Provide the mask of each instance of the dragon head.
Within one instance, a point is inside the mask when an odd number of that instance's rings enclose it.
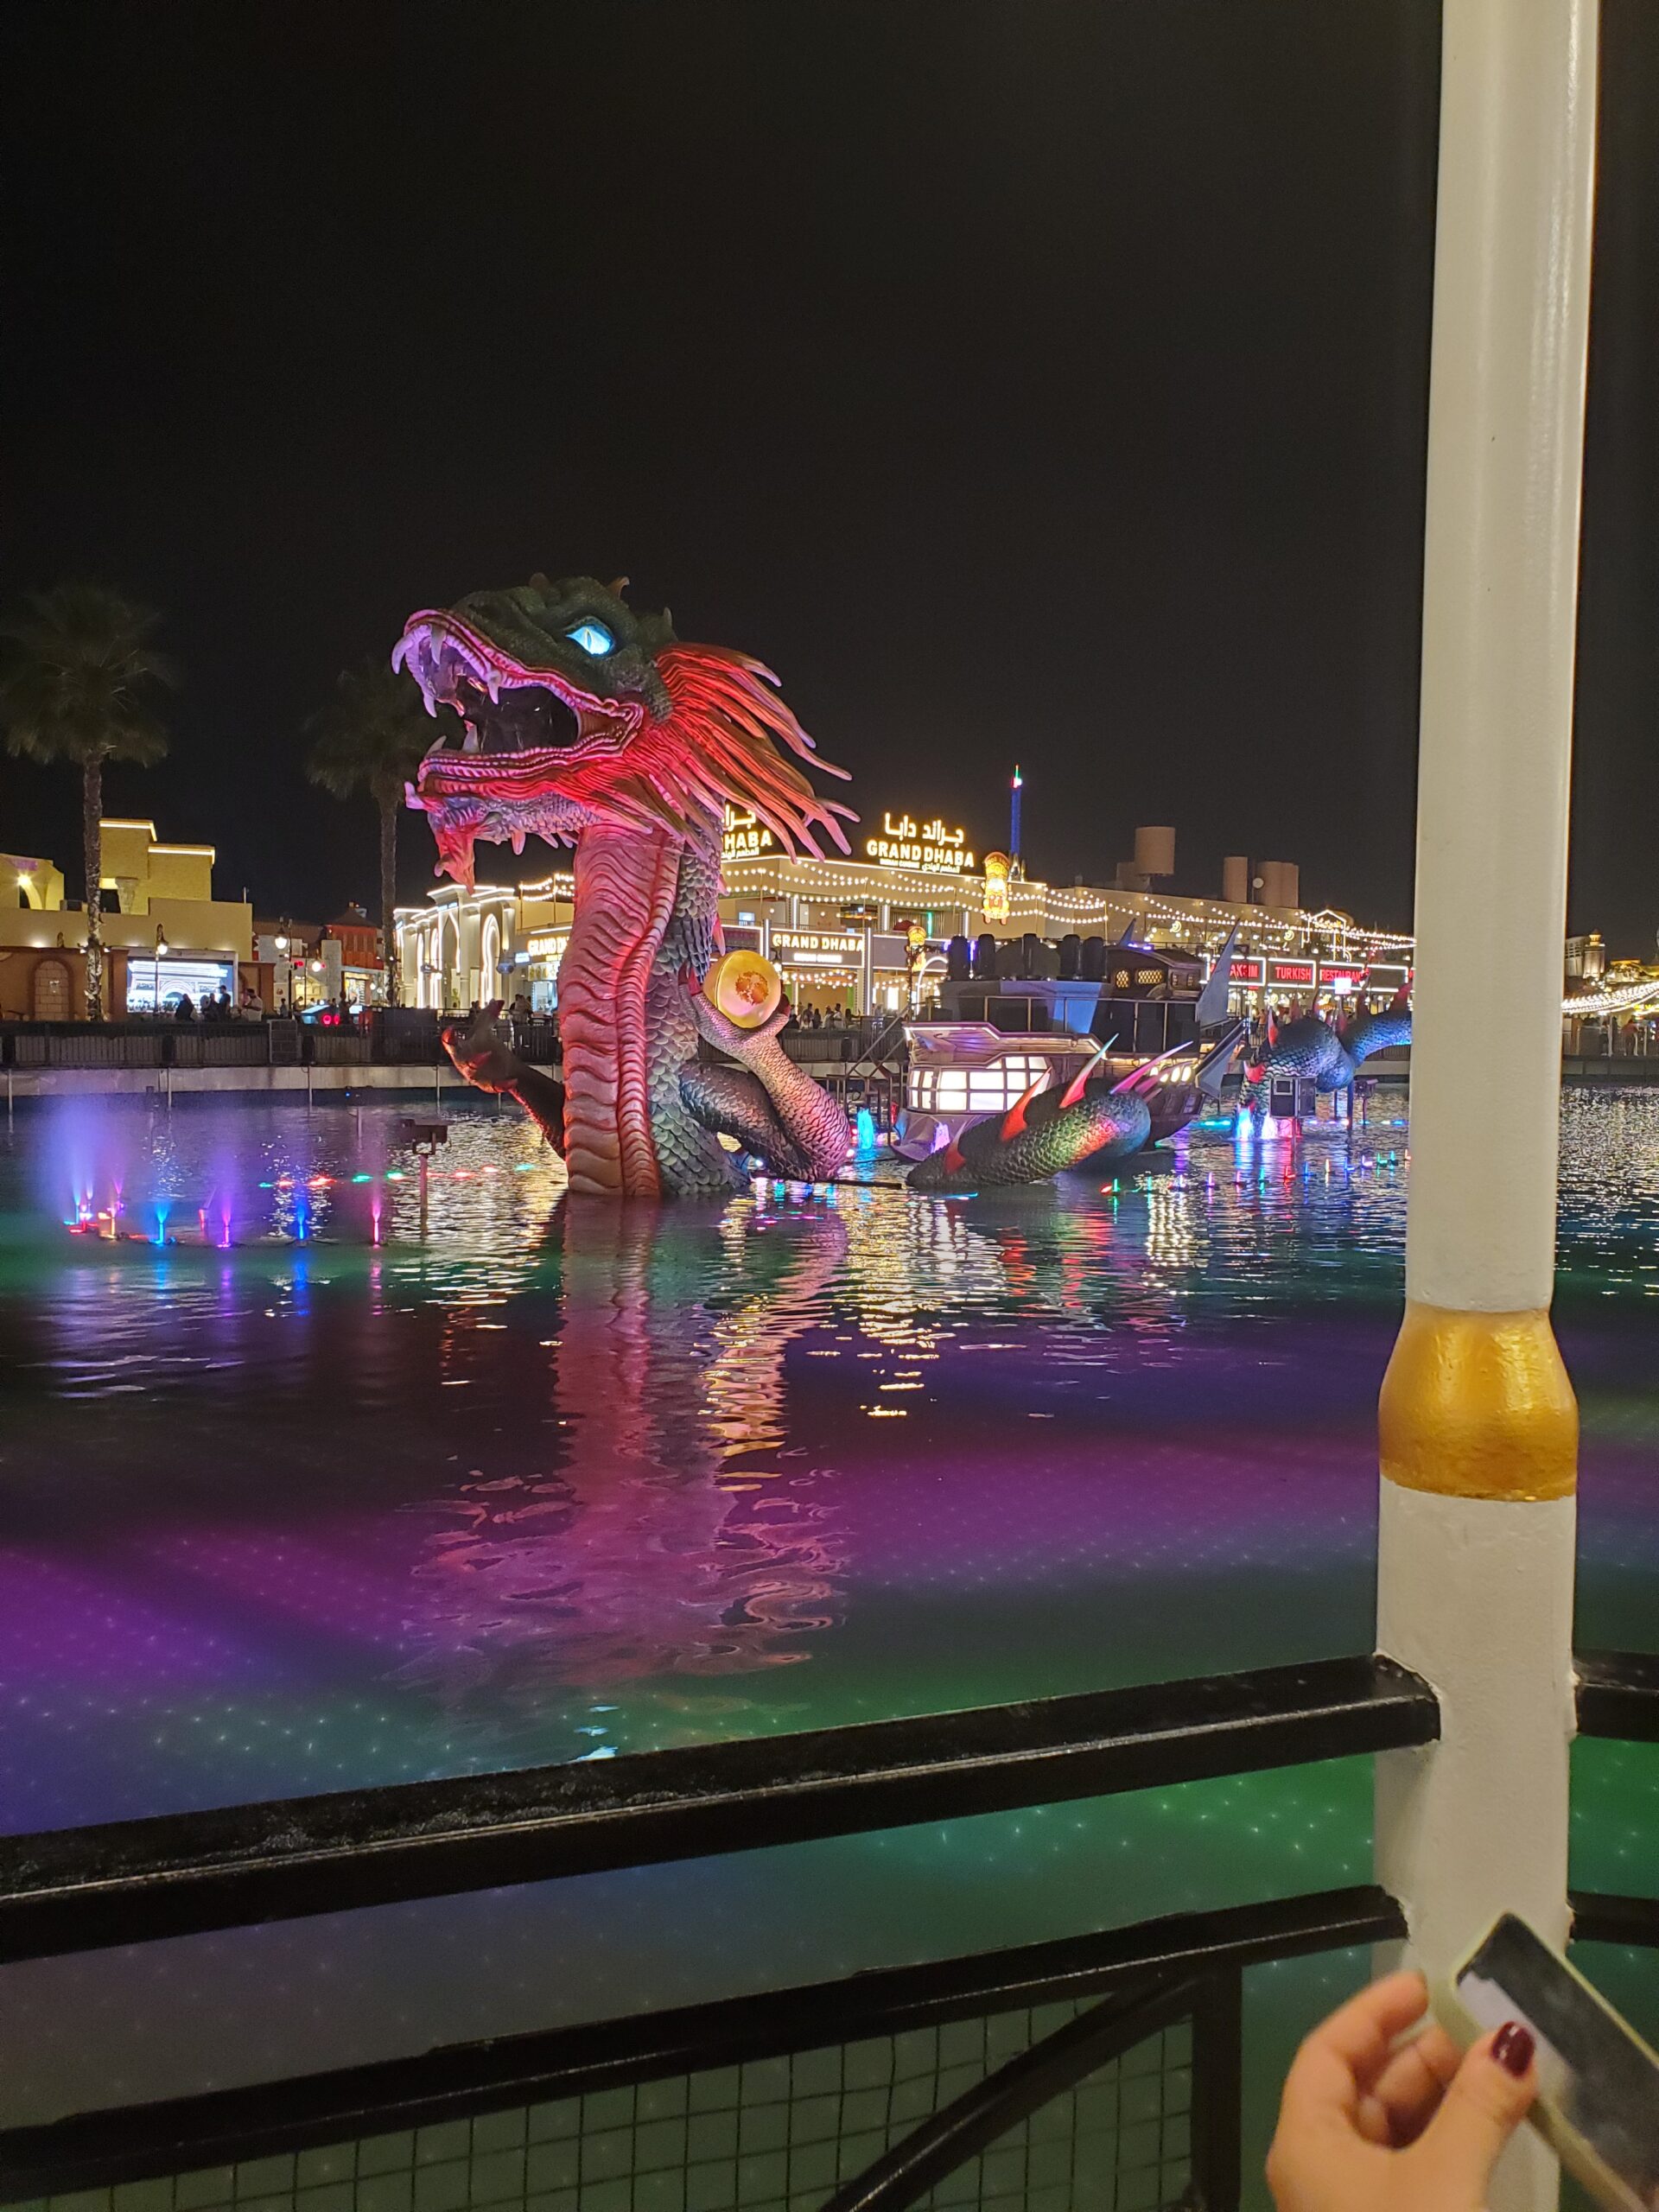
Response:
[[[846,851],[840,820],[851,810],[818,798],[791,759],[815,760],[813,744],[777,693],[772,671],[741,653],[677,641],[668,613],[639,613],[624,601],[625,578],[607,587],[581,576],[552,582],[537,574],[526,585],[471,594],[449,610],[426,610],[410,617],[391,658],[418,682],[430,712],[449,705],[459,717],[461,738],[442,735],[423,760],[409,803],[429,815],[440,852],[438,871],[471,883],[474,839],[509,842],[519,852],[528,834],[565,843],[590,826],[670,833],[715,846],[726,804],[743,806],[772,828],[786,850],[819,851],[814,830],[823,829]]]

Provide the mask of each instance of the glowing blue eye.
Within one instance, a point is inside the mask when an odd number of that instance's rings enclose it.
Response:
[[[586,653],[594,658],[604,657],[613,650],[615,641],[612,633],[603,624],[593,620],[585,620],[567,632],[566,635]]]

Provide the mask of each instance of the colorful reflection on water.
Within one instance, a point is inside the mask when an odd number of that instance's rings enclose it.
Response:
[[[887,1716],[1362,1649],[1371,1634],[1375,1398],[1398,1313],[1408,1159],[1393,1108],[1352,1133],[1192,1131],[1166,1169],[985,1200],[917,1202],[868,1154],[834,1195],[658,1211],[563,1206],[558,1166],[518,1118],[462,1110],[431,1166],[423,1243],[417,1169],[387,1109],[247,1104],[155,1112],[127,1104],[20,1114],[0,1160],[0,1822],[15,1830]],[[9,1971],[3,2061],[32,2111],[86,2101],[79,2025],[98,2017],[97,2067],[136,2094],[710,1993],[1365,1875],[1370,1783],[1361,1764],[381,1913]],[[1659,1282],[1659,1096],[1573,1094],[1564,1109],[1560,1329],[1586,1412],[1580,1641],[1649,1645],[1659,1614],[1659,1384],[1650,1352]],[[1645,1769],[1618,1827],[1620,1888],[1652,1886]],[[118,1183],[135,1242],[67,1236],[64,1221],[105,1209]],[[294,1994],[238,2026],[272,1980]]]
[[[865,1166],[833,1196],[665,1210],[563,1205],[558,1164],[520,1118],[463,1113],[432,1163],[422,1243],[418,1163],[398,1141],[396,1111],[220,1106],[168,1113],[83,1102],[19,1120],[4,1174],[0,1274],[7,1419],[0,1446],[0,1820],[12,1830],[832,1722],[1362,1649],[1369,1640],[1374,1506],[1372,1409],[1396,1313],[1407,1166],[1402,1130],[1385,1114],[1363,1130],[1239,1142],[1227,1128],[1195,1130],[1165,1172],[982,1200],[920,1203]],[[1586,1401],[1586,1603],[1601,1643],[1637,1641],[1653,1595],[1649,1548],[1627,1540],[1655,1514],[1659,1410],[1639,1347],[1659,1283],[1659,1107],[1646,1096],[1568,1101],[1562,1330]],[[183,1224],[179,1243],[65,1236],[63,1211],[104,1208],[118,1191],[123,1220]]]

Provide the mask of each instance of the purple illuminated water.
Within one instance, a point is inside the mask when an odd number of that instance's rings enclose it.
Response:
[[[1402,1190],[1397,1128],[1236,1154],[1230,1135],[1199,1135],[1171,1171],[1103,1190],[1099,1179],[991,1203],[919,1203],[892,1184],[675,1211],[560,1207],[557,1166],[521,1120],[466,1115],[431,1167],[427,1242],[419,1242],[417,1165],[392,1141],[392,1116],[236,1106],[164,1115],[83,1103],[24,1127],[10,1170],[37,1198],[12,1218],[4,1287],[9,1420],[0,1450],[0,1804],[12,1829],[684,1742],[1361,1648],[1368,1637],[1372,1479],[1369,1414],[1385,1351]],[[65,1235],[62,1220],[105,1211],[118,1187],[123,1242]],[[1284,1602],[1258,1602],[1265,1571]]]

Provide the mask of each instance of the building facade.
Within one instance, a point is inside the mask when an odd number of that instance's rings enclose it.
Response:
[[[361,1010],[384,1001],[385,977],[380,932],[360,906],[353,905],[327,924],[269,915],[256,921],[252,966],[245,977],[251,997],[267,1012],[302,1014],[308,1007],[345,1004]]]
[[[160,842],[151,822],[111,818],[102,821],[102,917],[106,1007],[116,1017],[169,1009],[188,995],[194,1003],[224,988],[235,1004],[240,995],[239,970],[252,951],[252,911],[245,902],[216,899],[211,880],[216,853],[213,846]],[[76,1020],[86,1017],[86,918],[81,903],[66,899],[63,871],[46,859],[10,856],[3,862],[13,877],[13,899],[0,902],[0,1019]]]
[[[450,881],[434,886],[424,906],[398,909],[395,925],[403,1003],[450,1014],[499,999],[510,1002],[526,997],[537,1012],[556,1007],[557,977],[573,916],[574,877],[564,870],[516,886],[480,884],[469,891]]]

